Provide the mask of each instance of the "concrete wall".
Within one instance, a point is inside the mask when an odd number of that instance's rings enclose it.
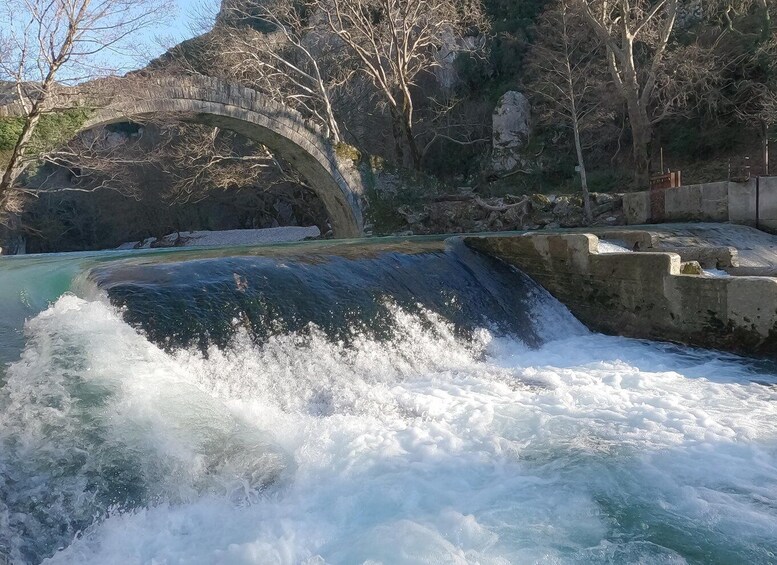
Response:
[[[653,223],[684,221],[729,222],[760,227],[770,231],[777,231],[777,177],[761,177],[758,181],[754,178],[742,183],[728,181],[685,186],[663,190],[628,193],[624,195],[624,211],[627,223],[631,225]]]
[[[758,226],[771,231],[777,231],[777,177],[762,177],[760,180],[758,209],[759,211],[758,218],[759,216]]]
[[[651,252],[598,254],[598,237],[590,234],[523,234],[525,235],[466,237],[465,241],[470,247],[512,264],[530,276],[568,307],[576,317],[593,330],[615,335],[676,342],[702,347],[777,358],[777,278],[761,277],[713,278],[681,274],[682,263],[679,254]]]

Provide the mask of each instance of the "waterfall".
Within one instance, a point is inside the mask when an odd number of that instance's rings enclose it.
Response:
[[[777,552],[777,372],[772,365],[711,352],[595,334],[586,330],[563,306],[521,273],[452,242],[445,244],[309,244],[239,252],[195,251],[0,259],[0,455],[0,558],[15,563],[535,563],[767,563]]]

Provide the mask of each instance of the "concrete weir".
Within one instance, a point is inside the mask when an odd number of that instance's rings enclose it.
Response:
[[[711,277],[688,274],[680,255],[672,252],[600,253],[598,237],[587,233],[491,235],[466,237],[464,241],[470,247],[513,265],[534,279],[571,310],[574,315],[593,330],[608,334],[673,342],[777,359],[777,278],[756,276]]]

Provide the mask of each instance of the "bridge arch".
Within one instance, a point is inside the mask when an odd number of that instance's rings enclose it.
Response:
[[[336,148],[318,126],[307,121],[298,113],[267,98],[257,91],[210,77],[170,77],[162,79],[119,79],[111,82],[110,94],[82,97],[79,105],[96,108],[79,131],[155,115],[171,115],[181,120],[215,126],[234,131],[266,146],[297,169],[323,202],[329,215],[335,238],[362,237],[364,230],[363,204],[364,200],[364,188],[361,177],[353,163],[338,158]],[[61,98],[68,99],[70,108],[75,104],[72,93]],[[12,111],[7,106],[0,114],[10,115]],[[53,107],[63,106],[54,101]]]

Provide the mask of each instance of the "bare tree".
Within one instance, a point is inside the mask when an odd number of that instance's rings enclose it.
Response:
[[[420,169],[422,156],[415,133],[416,119],[416,100],[418,81],[423,74],[432,72],[439,64],[436,54],[442,47],[464,49],[477,48],[480,44],[466,41],[466,37],[483,34],[488,26],[479,0],[328,0],[318,2],[318,6],[329,28],[358,60],[359,70],[370,79],[391,114],[397,159]]]
[[[455,97],[443,97],[442,101],[430,97],[425,108],[425,127],[415,135],[416,139],[424,138],[425,142],[421,150],[421,158],[424,159],[436,145],[444,143],[470,147],[479,145],[490,144],[492,138],[488,123],[490,120],[493,109],[491,105],[485,102],[480,104],[480,108],[471,104],[465,106],[463,98]],[[443,150],[451,147],[447,145]]]
[[[764,174],[769,174],[769,142],[773,129],[777,124],[777,30],[772,28],[772,21],[777,8],[773,3],[767,4],[766,0],[718,0],[718,4],[714,5],[722,21],[716,22],[721,28],[715,44],[715,50],[721,62],[721,66],[728,64],[731,68],[728,74],[729,84],[732,95],[724,101],[724,106],[728,106],[739,120],[745,124],[756,126],[761,136]]]
[[[559,116],[572,131],[581,182],[585,215],[588,223],[593,221],[582,137],[586,130],[601,124],[608,115],[603,106],[608,94],[606,70],[600,57],[602,46],[601,42],[589,33],[581,21],[582,15],[574,10],[574,0],[558,0],[546,10],[539,20],[536,35],[537,39],[528,58],[531,80],[529,87],[540,103],[538,107],[546,109],[545,120],[557,124]]]
[[[20,136],[9,156],[0,183],[0,213],[19,208],[19,195],[13,193],[18,180],[30,162],[26,157],[42,117],[50,110],[49,105],[62,83],[76,84],[110,73],[114,66],[108,63],[109,59],[122,59],[141,43],[137,38],[144,28],[157,25],[166,14],[165,4],[160,0],[8,0],[0,11],[0,15],[6,23],[0,29],[0,44],[5,46],[9,53],[0,63],[0,78],[15,84],[16,95],[24,110],[24,121]]]
[[[133,139],[136,145],[142,144],[144,127],[135,124],[138,128],[138,133],[129,135],[114,131],[109,127],[102,127],[83,132],[63,144],[59,144],[54,148],[37,155],[38,161],[45,167],[46,175],[37,174],[35,179],[23,187],[17,187],[16,191],[38,197],[41,193],[74,192],[90,193],[102,190],[109,190],[125,196],[137,199],[142,192],[142,187],[129,172],[133,169],[144,167],[153,168],[160,160],[160,150],[151,143],[146,143],[142,151],[128,151],[128,140]]]
[[[667,109],[675,102],[671,100],[656,112],[652,111],[657,88],[677,16],[678,0],[578,0],[589,26],[605,45],[607,60],[616,89],[627,108],[632,135],[636,188],[648,188],[650,176],[651,148],[653,125],[665,117]]]
[[[265,191],[279,184],[289,184],[309,189],[301,175],[280,160],[265,146],[254,142],[231,131],[202,125],[166,122],[160,126],[160,134],[165,143],[159,144],[152,158],[160,169],[168,176],[170,183],[165,195],[168,200],[179,203],[198,202],[208,197],[213,191],[235,189],[260,184]]]
[[[219,74],[256,89],[313,119],[326,128],[331,139],[336,143],[342,140],[341,128],[335,113],[332,99],[335,91],[347,82],[351,74],[344,55],[342,42],[324,29],[317,17],[319,0],[244,0],[239,2],[226,3],[221,17],[232,25],[218,25],[211,35],[209,68]]]
[[[763,173],[768,175],[770,171],[769,160],[769,142],[773,129],[777,124],[777,38],[773,38],[768,41],[759,44],[743,65],[744,77],[736,83],[736,98],[734,106],[735,114],[739,120],[746,124],[754,124],[758,127],[761,137],[763,168]]]
[[[169,203],[198,203],[217,191],[238,189],[259,184],[266,190],[283,183],[309,188],[299,174],[279,159],[266,147],[227,129],[178,121],[175,116],[157,115],[153,120],[134,125],[138,133],[130,134],[112,131],[109,126],[82,133],[66,145],[45,155],[45,162],[53,166],[52,179],[42,178],[42,192],[92,192],[103,189],[108,189],[126,196],[137,198],[144,193],[145,170],[155,171],[164,178],[165,189],[158,196]],[[62,174],[62,170],[67,171],[68,181],[66,188],[58,188],[65,183],[54,177]]]
[[[738,28],[738,23],[744,18],[754,12],[757,19],[758,26],[754,31],[759,37],[761,41],[768,41],[772,34],[772,12],[775,8],[769,0],[710,0],[707,8],[712,14],[719,15],[723,20],[725,31],[732,32],[738,35],[745,33]],[[752,29],[747,32],[753,33]]]

